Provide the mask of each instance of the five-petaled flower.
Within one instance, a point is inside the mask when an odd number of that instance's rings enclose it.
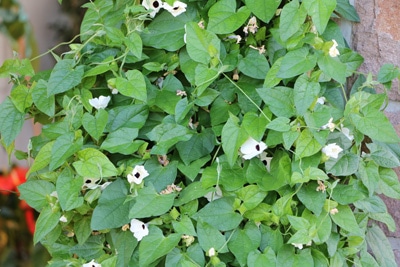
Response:
[[[144,0],[142,1],[142,5],[146,10],[150,10],[149,16],[152,18],[156,17],[155,16],[160,10],[163,6],[163,5],[162,1],[158,0]]]
[[[250,138],[246,140],[244,144],[241,146],[240,151],[243,154],[243,158],[247,160],[248,159],[250,159],[262,153],[267,147],[267,145],[263,142],[262,141],[258,142],[254,139],[250,137]]]
[[[109,96],[102,96],[102,95],[97,98],[89,99],[89,104],[98,110],[106,108],[108,104],[111,99],[111,97]]]
[[[95,262],[94,258],[93,260],[89,262],[82,265],[82,267],[101,267],[101,264]]]
[[[330,48],[329,51],[329,55],[332,57],[337,57],[339,54],[340,56],[340,54],[337,48],[338,44],[336,41],[337,40],[332,39],[334,40],[332,40],[333,44]]]
[[[338,154],[343,151],[343,149],[335,143],[331,143],[322,148],[322,151],[326,156],[334,158],[338,158]]]
[[[144,178],[148,176],[149,174],[145,168],[141,165],[136,165],[130,174],[127,175],[128,182],[132,184],[133,183],[137,184],[141,184]]]
[[[179,1],[175,1],[172,6],[165,2],[163,5],[163,8],[169,12],[175,17],[185,12],[186,10],[187,4]]]
[[[141,239],[149,234],[149,230],[146,224],[141,221],[136,219],[132,219],[130,223],[130,230],[134,235],[134,236],[138,241],[143,240]]]

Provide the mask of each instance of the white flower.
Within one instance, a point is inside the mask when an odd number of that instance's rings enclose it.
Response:
[[[67,223],[66,222],[68,221],[65,215],[62,215],[59,220],[61,222]]]
[[[186,10],[187,4],[179,1],[175,1],[173,4],[173,6],[171,6],[167,3],[166,2],[163,4],[163,8],[169,12],[175,17],[185,12]]]
[[[142,6],[147,10],[151,10],[150,14],[148,15],[152,18],[156,17],[155,16],[163,6],[162,2],[159,0],[143,0],[142,2]]]
[[[329,129],[332,133],[335,129],[336,126],[333,122],[332,124],[333,118],[331,117],[328,122],[328,123],[322,126],[321,125],[321,129]]]
[[[260,159],[264,165],[265,165],[267,170],[270,171],[270,165],[273,157],[267,157],[267,153],[265,152],[263,152],[262,154],[261,152]]]
[[[258,28],[257,24],[257,20],[255,16],[251,17],[247,25],[247,27],[246,25],[243,30],[247,35],[249,31],[250,32],[254,34],[256,33]]]
[[[336,158],[338,158],[338,154],[342,151],[343,151],[343,149],[335,143],[331,143],[333,144],[326,145],[326,146],[322,148],[322,152],[329,157]]]
[[[241,146],[240,151],[243,155],[243,158],[247,160],[248,159],[250,159],[262,153],[267,147],[267,145],[263,142],[258,142],[254,139],[250,137],[245,143]]]
[[[223,196],[221,188],[217,185],[213,191],[207,193],[204,197],[210,202],[217,199],[221,198]]]
[[[326,98],[324,97],[320,97],[318,98],[317,99],[317,103],[323,105],[324,105],[324,104],[326,100]]]
[[[132,219],[130,223],[131,224],[130,229],[130,230],[134,235],[134,236],[139,242],[145,235],[146,237],[149,233],[149,230],[146,224],[141,221],[136,219]]]
[[[208,251],[208,256],[211,257],[215,256],[216,252],[214,248],[215,247],[211,247]]]
[[[57,191],[54,191],[49,195],[58,199],[58,195]]]
[[[128,182],[132,184],[133,183],[137,184],[141,184],[144,178],[148,176],[149,174],[145,168],[141,165],[136,165],[132,172],[131,173],[127,175]]]
[[[84,184],[83,184],[82,188],[95,189],[100,186],[98,183],[98,181],[101,179],[91,178],[85,178]]]
[[[301,249],[303,248],[303,244],[299,243],[291,243],[293,246],[298,248]],[[311,246],[312,242],[313,241],[309,241],[306,245],[305,243],[306,246]]]
[[[340,56],[340,54],[337,48],[338,44],[336,41],[337,40],[332,39],[334,40],[332,40],[333,44],[330,48],[329,51],[329,55],[332,57],[337,57],[339,54]]]
[[[346,127],[343,127],[343,124],[341,124],[341,131],[351,142],[354,138],[354,135],[350,134],[350,130]]]
[[[333,215],[337,214],[339,211],[337,208],[334,208],[330,210],[330,214]]]
[[[290,243],[295,247],[301,249],[303,248],[303,244],[299,243]]]
[[[102,109],[106,108],[108,104],[111,99],[111,97],[110,96],[106,96],[106,97],[101,95],[99,98],[97,98],[89,99],[89,104],[98,110],[98,109]]]
[[[82,265],[82,267],[101,267],[101,264],[95,262],[94,259],[93,260],[87,263]]]
[[[240,35],[231,35],[226,38],[228,39],[232,39],[236,40],[236,44],[239,44],[241,42],[242,38]]]

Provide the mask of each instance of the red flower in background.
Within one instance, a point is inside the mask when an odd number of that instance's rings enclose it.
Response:
[[[18,193],[18,186],[26,181],[26,175],[29,169],[25,168],[16,166],[17,167],[13,167],[9,173],[5,175],[0,175],[0,194],[7,195],[11,193]],[[25,201],[21,200],[19,205],[20,205],[21,210],[24,210],[25,218],[29,232],[33,234],[35,229],[35,225],[34,212],[32,208],[28,206]]]

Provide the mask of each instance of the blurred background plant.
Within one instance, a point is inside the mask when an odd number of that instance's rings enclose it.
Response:
[[[49,258],[47,251],[40,245],[33,246],[33,242],[32,238],[35,227],[35,221],[38,214],[23,201],[19,200],[19,193],[16,187],[25,182],[27,169],[20,166],[13,165],[6,169],[0,170],[0,266],[5,267],[28,266],[45,266]],[[23,58],[32,58],[38,55],[38,46],[27,14],[18,0],[0,0],[0,34],[5,36],[18,57]],[[66,16],[68,24],[61,20],[56,23],[48,25],[51,30],[55,33],[57,39],[62,42],[72,39],[75,35],[79,33],[79,29],[85,9],[81,9],[81,5],[87,2],[87,0],[73,0],[69,1],[64,1],[61,6],[61,10]],[[37,59],[34,63],[35,70],[39,67],[39,62]],[[54,53],[60,54],[64,52],[62,47]]]

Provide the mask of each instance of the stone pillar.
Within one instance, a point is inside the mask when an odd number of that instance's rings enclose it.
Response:
[[[58,2],[55,0],[20,0],[20,2],[31,23],[31,27],[38,46],[38,53],[40,54],[46,52],[58,42],[56,39],[56,33],[50,28],[51,24],[60,19],[60,8]],[[16,140],[16,149],[26,151],[29,138],[34,135],[33,126],[33,121],[27,121],[24,126],[21,133]],[[2,65],[4,60],[13,56],[13,52],[9,40],[4,36],[0,36],[0,65]],[[11,85],[9,84],[7,79],[0,79],[0,103],[6,98],[10,91]],[[55,62],[50,54],[40,59],[38,66],[41,70],[50,69]],[[3,148],[0,146],[0,169],[8,169],[9,166],[7,156]],[[19,161],[12,157],[12,163],[24,166],[28,165],[26,161]]]

